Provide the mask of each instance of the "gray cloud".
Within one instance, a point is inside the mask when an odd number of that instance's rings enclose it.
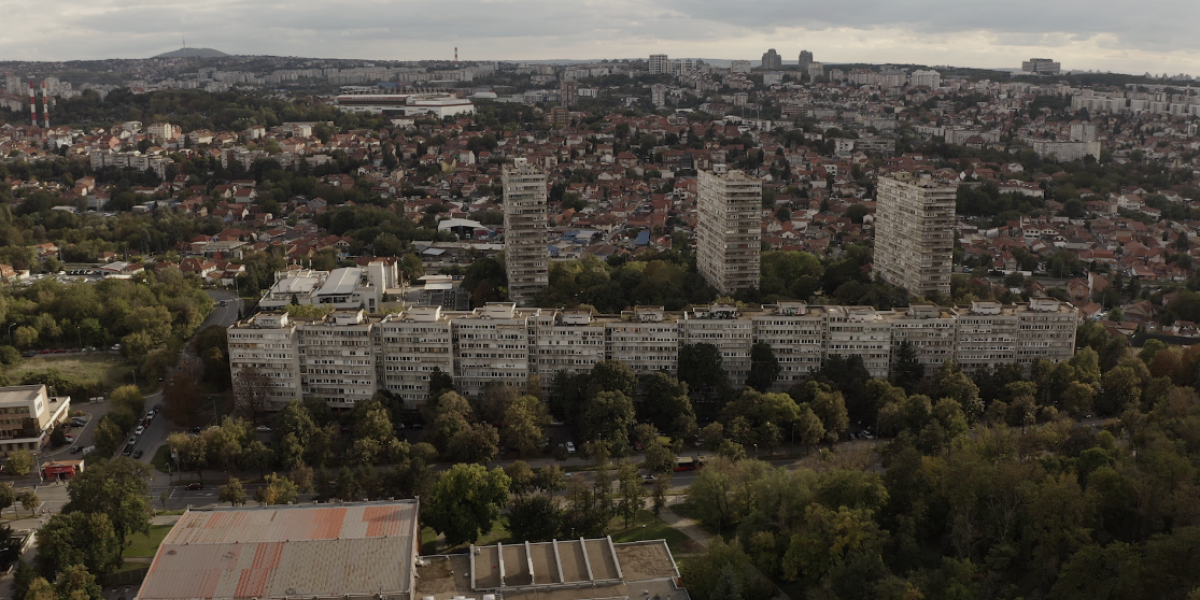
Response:
[[[183,35],[191,46],[212,46],[230,53],[349,58],[410,59],[449,57],[456,45],[471,59],[620,58],[659,52],[683,56],[753,58],[772,45],[789,59],[804,46],[826,60],[906,61],[961,65],[963,60],[993,61],[975,66],[1014,66],[1019,56],[1035,52],[1063,52],[1064,67],[1166,70],[1200,67],[1200,60],[1191,51],[1200,49],[1200,39],[1187,29],[1200,13],[1200,5],[1193,0],[1158,0],[1135,5],[1107,0],[968,2],[961,0],[857,0],[838,2],[771,0],[731,3],[726,0],[587,0],[572,2],[541,0],[304,0],[254,2],[225,0],[54,0],[38,5],[3,0],[4,27],[0,32],[0,58],[65,59],[148,56],[177,47]]]

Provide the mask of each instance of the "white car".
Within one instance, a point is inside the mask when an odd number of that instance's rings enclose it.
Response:
[[[135,435],[141,435],[144,431],[144,426],[139,425],[135,430]]]
[[[565,442],[565,446],[568,452],[572,454],[576,452],[576,448],[573,442],[569,441]]]
[[[263,425],[259,425],[261,426],[256,427],[256,431],[261,432],[270,432],[271,428],[269,426]]]

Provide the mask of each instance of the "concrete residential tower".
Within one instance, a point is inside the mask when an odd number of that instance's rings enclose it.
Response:
[[[502,174],[504,194],[505,257],[508,282],[509,298],[519,306],[531,306],[536,293],[548,285],[549,253],[547,241],[547,176],[543,170],[528,163],[525,158],[516,158],[513,165],[505,168]]]
[[[927,176],[918,177],[906,172],[899,172],[890,177],[879,177],[875,240],[874,269],[880,279],[905,288],[915,296],[928,297],[934,294],[949,296],[954,234],[956,188],[939,185]]]
[[[762,181],[738,171],[720,173],[701,171],[699,175],[698,221],[697,228],[697,266],[703,277],[723,294],[758,286],[760,281]]]

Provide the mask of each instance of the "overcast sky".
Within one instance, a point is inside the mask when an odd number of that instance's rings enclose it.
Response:
[[[178,48],[185,35],[188,46],[213,48],[232,54],[265,54],[339,58],[394,59],[451,59],[456,45],[462,60],[487,60],[629,58],[664,52],[670,56],[757,60],[769,46],[791,61],[805,48],[823,62],[916,63],[999,68],[1020,66],[1020,61],[1034,56],[1058,59],[1065,68],[1200,75],[1200,37],[1192,33],[1200,13],[1198,0],[1153,0],[1138,2],[1059,0],[749,0],[241,0],[47,0],[43,2],[0,1],[0,60],[60,60],[106,58],[142,58]]]

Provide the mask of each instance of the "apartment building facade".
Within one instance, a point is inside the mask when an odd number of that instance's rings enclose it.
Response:
[[[917,177],[907,172],[899,172],[890,177],[879,177],[876,221],[874,269],[880,279],[904,288],[914,295],[927,298],[936,295],[944,297],[949,295],[954,237],[956,188],[938,184],[928,177]]]
[[[757,286],[760,282],[762,187],[760,179],[735,170],[722,173],[700,170],[698,178],[698,210],[696,234],[697,244],[697,268],[705,279],[723,295]]]
[[[505,256],[509,297],[520,306],[532,306],[536,293],[547,286],[550,260],[547,236],[547,174],[540,168],[530,164],[523,158],[516,158],[513,165],[505,167],[502,172],[504,196]]]
[[[619,360],[640,376],[658,371],[676,374],[680,349],[686,344],[710,344],[717,348],[732,385],[741,387],[749,371],[752,344],[761,342],[770,345],[782,369],[772,391],[786,391],[835,357],[860,357],[871,377],[884,378],[890,375],[902,344],[911,344],[930,375],[948,359],[968,373],[1014,363],[1028,373],[1038,360],[1063,361],[1073,357],[1078,311],[1069,304],[1047,299],[1018,304],[979,302],[959,308],[922,304],[884,312],[865,306],[809,306],[802,302],[782,302],[750,311],[726,303],[669,313],[660,307],[636,307],[619,315],[595,315],[588,312],[518,308],[514,302],[494,303],[470,311],[448,312],[438,307],[412,307],[398,314],[374,317],[361,311],[339,311],[319,319],[291,320],[286,314],[262,313],[229,327],[229,345],[235,388],[240,385],[238,373],[253,366],[271,383],[269,409],[277,410],[292,399],[321,398],[334,408],[345,409],[383,389],[401,397],[408,408],[417,408],[427,400],[430,375],[436,371],[449,373],[461,394],[478,398],[492,384],[524,387],[537,374],[543,391],[550,391],[557,373],[587,373],[601,360]]]

